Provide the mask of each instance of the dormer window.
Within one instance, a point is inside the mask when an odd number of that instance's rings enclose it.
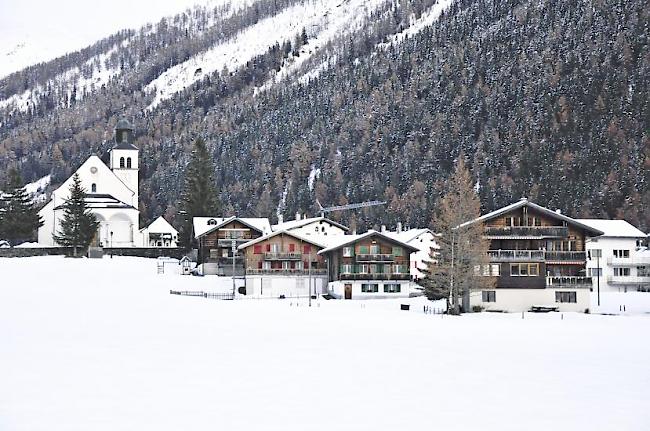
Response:
[[[95,193],[97,192],[97,188],[96,183],[92,183],[91,188],[91,193]]]
[[[126,167],[130,169],[132,166],[131,157],[128,157],[126,163]]]
[[[209,219],[207,223],[209,225],[217,225],[217,223],[216,219]]]
[[[124,168],[125,166],[125,161],[124,157],[121,157],[120,160],[120,165],[119,163],[120,168]]]

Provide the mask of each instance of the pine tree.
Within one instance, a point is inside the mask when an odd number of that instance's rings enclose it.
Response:
[[[5,187],[5,195],[0,199],[2,202],[0,208],[0,239],[6,239],[12,247],[19,243],[34,238],[36,230],[44,224],[31,198],[24,188],[21,177],[18,171],[12,168],[9,172],[9,178]]]
[[[426,295],[430,299],[448,298],[448,311],[457,315],[460,311],[460,297],[462,297],[462,309],[466,312],[470,311],[470,291],[492,287],[495,282],[494,278],[480,276],[482,267],[489,264],[488,252],[490,241],[484,238],[484,226],[481,222],[465,223],[480,218],[480,200],[473,186],[472,178],[461,155],[458,160],[454,173],[448,182],[446,194],[439,201],[433,221],[434,229],[440,235],[435,239],[440,248],[431,252],[424,282]]]
[[[201,138],[197,138],[194,143],[194,147],[190,161],[186,167],[184,185],[181,197],[179,215],[182,225],[179,234],[180,243],[187,248],[191,247],[192,237],[192,221],[194,217],[209,216],[215,216],[220,208],[216,186],[214,178],[215,169],[212,157],[208,151],[205,141]]]
[[[62,246],[73,247],[73,254],[76,258],[78,249],[87,249],[97,232],[99,224],[94,214],[90,212],[85,201],[86,193],[82,185],[78,174],[74,173],[73,181],[70,187],[70,195],[63,206],[64,208],[64,216],[61,222],[60,231],[53,235],[55,242]]]

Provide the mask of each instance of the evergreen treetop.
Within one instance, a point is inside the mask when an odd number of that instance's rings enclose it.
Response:
[[[0,238],[8,241],[12,247],[20,243],[34,238],[36,230],[43,225],[43,221],[39,215],[30,195],[26,192],[20,173],[13,167],[9,172],[9,177],[4,189],[5,191],[4,196],[0,196]]]

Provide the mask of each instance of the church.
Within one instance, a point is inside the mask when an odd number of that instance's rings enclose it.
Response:
[[[134,144],[134,128],[123,118],[117,124],[115,130],[115,143],[110,152],[109,167],[98,157],[94,155],[88,158],[76,171],[87,194],[86,203],[96,217],[100,224],[94,243],[99,246],[110,248],[127,247],[147,247],[151,246],[176,247],[178,232],[167,223],[169,232],[156,232],[164,235],[170,240],[163,242],[152,242],[142,234],[146,229],[139,229],[138,191],[138,162],[139,150]],[[59,230],[60,223],[64,216],[64,204],[69,196],[72,176],[52,193],[49,201],[39,212],[44,224],[38,231],[38,243],[47,246],[56,246],[52,235]]]

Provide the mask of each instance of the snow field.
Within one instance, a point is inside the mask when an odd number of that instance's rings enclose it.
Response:
[[[294,300],[226,301],[169,295],[169,289],[211,291],[216,283],[213,277],[193,277],[156,274],[156,260],[139,258],[67,259],[58,256],[0,260],[0,430],[125,430],[280,429],[299,430],[493,429],[640,430],[650,422],[646,407],[650,381],[647,365],[650,349],[647,339],[650,315],[603,316],[567,313],[534,315],[484,313],[459,317],[421,314],[422,298],[409,299],[414,311],[399,311],[400,300],[348,301],[315,301],[311,308]]]

